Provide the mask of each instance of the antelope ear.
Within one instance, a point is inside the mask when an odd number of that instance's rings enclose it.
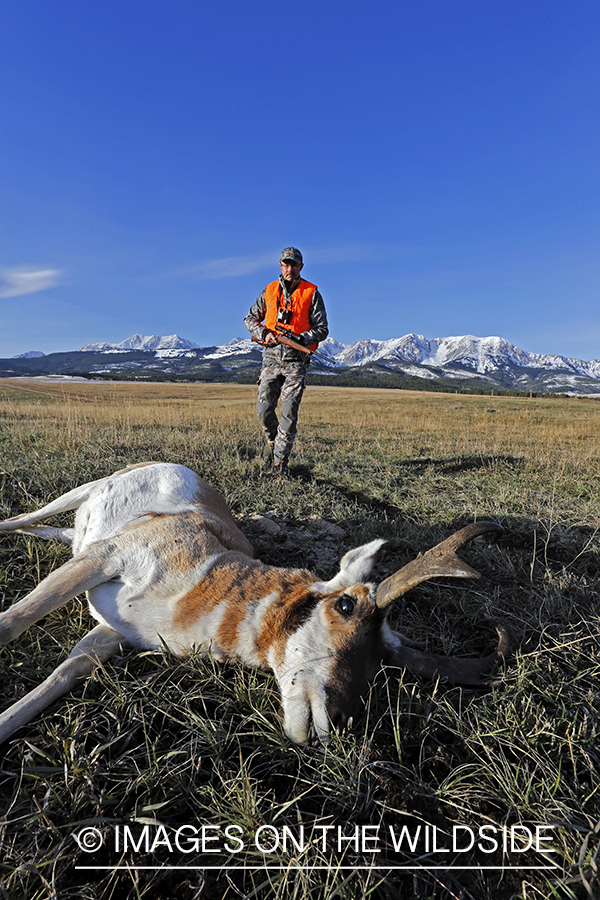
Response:
[[[377,556],[386,541],[382,539],[377,539],[369,543],[348,551],[341,560],[339,573],[330,581],[318,583],[312,587],[313,591],[324,594],[344,589],[367,580],[371,572]]]

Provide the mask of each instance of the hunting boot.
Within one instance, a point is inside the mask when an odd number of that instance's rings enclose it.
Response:
[[[288,467],[287,461],[283,461],[274,464],[273,469],[275,476],[279,479],[290,478],[290,473]]]

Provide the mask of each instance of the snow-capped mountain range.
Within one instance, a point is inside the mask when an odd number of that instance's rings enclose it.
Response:
[[[15,359],[27,359],[40,358],[46,355],[41,351],[36,350],[32,350],[24,353],[19,354],[13,357]]]
[[[353,366],[382,361],[396,360],[436,368],[451,369],[456,367],[483,375],[516,367],[553,370],[600,379],[600,359],[587,361],[555,355],[545,355],[526,352],[518,348],[507,340],[499,337],[480,338],[468,335],[440,338],[429,340],[421,335],[409,334],[399,338],[382,341],[370,340],[361,340],[350,345],[342,345],[328,338],[321,347],[334,357],[338,363]]]
[[[94,352],[112,352],[120,350],[131,350],[154,351],[169,349],[200,349],[199,345],[191,341],[185,339],[175,334],[167,336],[146,336],[139,334],[135,334],[118,344],[104,343],[87,344],[79,348],[79,351]]]
[[[320,346],[319,353],[328,359],[314,359],[314,369],[331,375],[368,373],[413,376],[429,380],[453,380],[459,388],[459,381],[478,382],[483,387],[509,387],[521,390],[562,391],[593,393],[600,390],[600,359],[588,361],[561,356],[530,353],[517,347],[504,338],[466,335],[429,339],[417,334],[407,334],[402,337],[385,340],[364,339],[346,345],[328,337]],[[103,342],[81,346],[77,353],[88,353],[95,359],[87,367],[90,372],[108,373],[126,368],[158,373],[183,374],[184,369],[199,376],[205,371],[215,378],[219,372],[241,372],[243,367],[256,367],[260,362],[261,348],[248,338],[235,338],[218,347],[203,347],[177,335],[161,336],[136,334],[117,344]],[[34,363],[43,353],[32,351],[17,358]],[[123,355],[123,362],[101,362],[104,354]],[[131,358],[131,350],[151,354],[148,360]],[[53,355],[44,358],[48,365]]]

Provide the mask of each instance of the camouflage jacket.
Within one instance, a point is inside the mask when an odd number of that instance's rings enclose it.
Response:
[[[314,293],[309,314],[311,329],[301,334],[305,345],[318,343],[324,340],[328,335],[328,325],[324,301],[318,289]],[[284,345],[279,344],[272,346],[265,346],[263,350],[263,365],[275,365],[289,363],[309,363],[310,357],[306,354]],[[265,329],[264,322],[266,312],[265,297],[266,287],[257,299],[244,320],[244,325],[251,335],[262,342]],[[285,296],[289,298],[289,293],[292,293],[298,282],[292,285],[290,291],[281,275],[280,280]]]

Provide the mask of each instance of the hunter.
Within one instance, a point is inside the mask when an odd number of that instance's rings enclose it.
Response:
[[[257,299],[244,320],[244,325],[252,336],[264,345],[262,367],[258,385],[257,414],[267,442],[262,458],[281,478],[288,475],[288,462],[296,434],[299,407],[306,384],[310,355],[278,341],[278,336],[287,334],[310,351],[315,350],[329,333],[325,305],[317,286],[299,277],[304,265],[302,254],[295,247],[287,247],[280,255],[280,275],[278,280],[268,284]],[[280,420],[276,414],[277,403],[281,397]]]

